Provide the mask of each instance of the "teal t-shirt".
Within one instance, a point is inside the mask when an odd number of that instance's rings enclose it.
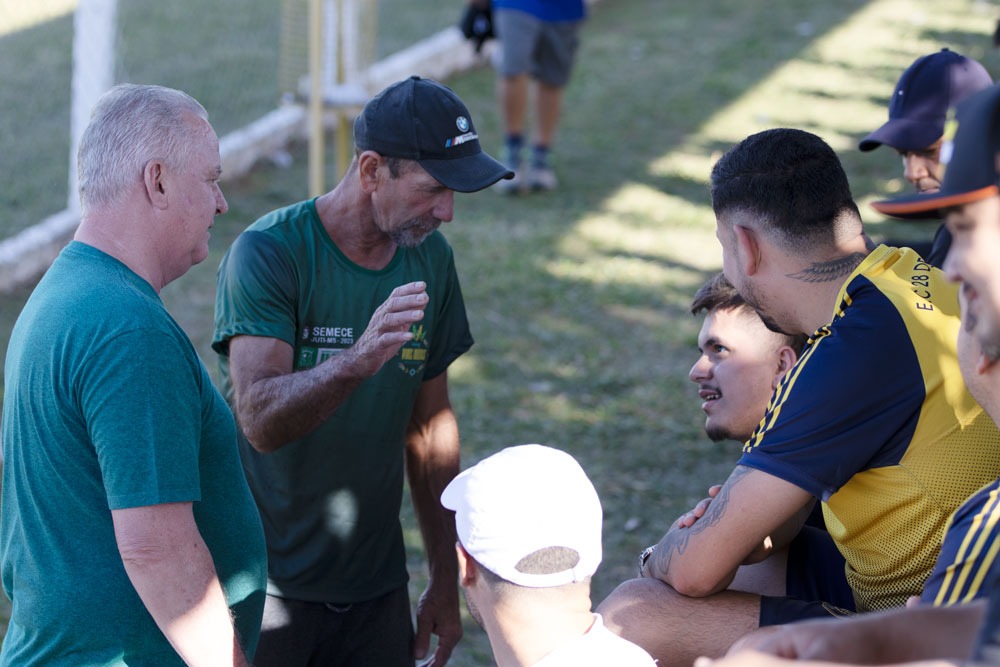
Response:
[[[13,330],[6,359],[2,428],[4,462],[0,530],[0,569],[4,588],[14,607],[0,657],[2,665],[183,665],[130,584],[115,539],[111,510],[175,502],[192,502],[195,522],[213,558],[245,652],[252,656],[259,634],[267,575],[262,525],[240,467],[234,419],[185,333],[170,316],[152,287],[120,262],[91,246],[74,241],[62,252],[28,300]]]
[[[354,344],[364,331],[374,311],[397,286],[417,280],[426,281],[429,299],[423,320],[412,328],[415,335],[375,376],[362,383],[325,423],[307,436],[269,454],[258,453],[241,436],[240,449],[248,478],[263,520],[268,549],[269,592],[287,598],[345,604],[372,599],[407,583],[403,538],[399,520],[404,474],[404,435],[421,382],[439,375],[473,344],[450,246],[437,231],[415,248],[400,248],[386,267],[375,272],[355,265],[338,249],[322,225],[312,201],[304,201],[268,214],[249,227],[232,245],[219,269],[213,347],[219,354],[224,391],[229,397],[227,342],[235,335],[265,336],[285,341],[294,348],[295,370],[308,369]]]

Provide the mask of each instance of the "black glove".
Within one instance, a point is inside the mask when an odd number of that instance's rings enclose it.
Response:
[[[466,7],[461,18],[459,26],[466,39],[475,41],[476,52],[480,53],[483,43],[487,40],[495,37],[493,29],[491,8],[489,3],[482,7],[470,2]]]

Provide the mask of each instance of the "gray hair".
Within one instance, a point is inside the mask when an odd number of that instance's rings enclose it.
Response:
[[[112,88],[99,99],[81,139],[78,155],[79,193],[83,211],[116,204],[136,182],[141,181],[144,167],[151,159],[160,159],[175,168],[183,165],[191,144],[198,139],[199,128],[190,121],[192,115],[207,121],[209,115],[201,104],[184,92],[160,86],[123,84]]]

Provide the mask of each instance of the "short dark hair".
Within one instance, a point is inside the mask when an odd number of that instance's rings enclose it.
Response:
[[[758,316],[756,312],[743,298],[721,271],[713,276],[696,291],[691,306],[691,315],[697,315],[703,312],[707,314],[719,310],[735,310],[742,309],[754,316]],[[809,338],[802,334],[778,334],[784,337],[784,344],[792,348],[798,356]]]
[[[383,162],[387,167],[391,178],[395,179],[412,169],[418,163],[414,160],[404,159],[406,158],[393,157],[382,155],[381,157]],[[355,146],[353,160],[356,161],[364,150]]]
[[[725,310],[750,307],[732,284],[728,281],[723,273],[719,272],[713,276],[697,290],[691,305],[691,315],[697,315],[703,312],[707,313],[720,309]]]
[[[787,247],[800,250],[832,242],[836,223],[847,217],[860,222],[860,213],[851,193],[846,174],[836,154],[830,146],[819,137],[806,131],[788,128],[778,128],[757,133],[748,137],[731,149],[718,160],[711,172],[711,192],[713,208],[717,217],[726,212],[744,211],[761,217]]]

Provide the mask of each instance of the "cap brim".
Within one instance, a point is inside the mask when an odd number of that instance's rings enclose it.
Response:
[[[442,492],[440,499],[442,506],[451,511],[457,511],[462,497],[465,493],[468,485],[468,477],[469,475],[468,470],[460,473],[454,478],[449,483]]]
[[[871,151],[883,144],[887,145],[898,150],[913,151],[925,149],[939,139],[943,132],[943,120],[941,125],[929,121],[900,118],[895,118],[889,120],[879,128],[871,133],[859,143],[859,150],[864,151]]]
[[[941,192],[930,194],[916,194],[872,203],[872,207],[881,213],[906,220],[937,219],[944,217],[946,210],[955,207],[982,200],[993,196],[1000,195],[1000,189],[995,184],[986,187],[966,192]]]
[[[418,161],[426,171],[443,185],[452,190],[465,193],[474,192],[487,188],[502,179],[510,179],[514,177],[514,172],[483,151],[475,154],[459,158],[441,159],[425,159]]]

